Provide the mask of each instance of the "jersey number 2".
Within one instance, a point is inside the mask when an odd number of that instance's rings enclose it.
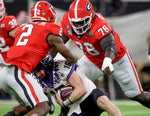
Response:
[[[22,33],[20,36],[20,37],[16,45],[26,45],[29,39],[25,38],[26,37],[30,36],[32,32],[33,26],[32,24],[27,24],[21,29],[24,30],[27,28],[27,31]],[[23,40],[22,41],[22,39],[23,39]]]

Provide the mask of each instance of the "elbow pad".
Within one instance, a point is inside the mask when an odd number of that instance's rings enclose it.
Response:
[[[102,48],[104,51],[111,50],[115,55],[115,57],[117,53],[117,49],[115,45],[115,41],[111,40],[107,41],[106,42],[102,44]]]

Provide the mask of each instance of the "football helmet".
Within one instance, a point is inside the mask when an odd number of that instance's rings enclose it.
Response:
[[[5,6],[3,0],[0,0],[0,20],[2,20],[4,16],[5,12]]]
[[[85,0],[75,0],[70,6],[69,11],[69,15],[68,17],[70,22],[72,26],[74,31],[78,34],[80,35],[85,33],[91,26],[94,15],[94,12],[92,3],[89,2],[91,1]]]
[[[30,11],[31,17],[31,21],[40,20],[48,21],[54,23],[55,21],[55,19],[56,13],[54,8],[49,2],[45,1],[38,1],[38,3],[37,1],[33,7],[32,7]]]
[[[40,62],[32,72],[32,73],[36,78],[38,82],[39,84],[40,82],[40,84],[44,90],[48,90],[46,89],[51,88],[54,86],[55,82],[54,76],[53,73],[53,67],[54,61],[53,61],[51,56],[49,55],[48,54],[45,58],[40,61]],[[41,70],[44,70],[45,71],[45,75],[44,76],[42,75],[39,77],[35,74]]]

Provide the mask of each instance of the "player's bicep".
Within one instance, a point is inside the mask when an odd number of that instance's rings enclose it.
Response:
[[[117,49],[115,44],[115,40],[113,35],[114,34],[110,33],[109,34],[105,36],[105,37],[100,40],[100,45],[101,43],[102,48],[105,52],[109,50],[112,51],[116,56],[117,52]]]

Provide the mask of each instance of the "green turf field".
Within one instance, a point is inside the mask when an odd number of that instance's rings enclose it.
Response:
[[[117,105],[123,114],[123,116],[150,116],[150,111],[149,109],[144,107],[138,103],[137,102],[129,101],[112,101],[113,103]],[[1,101],[0,99],[0,116],[3,116],[6,112],[10,111],[12,107],[16,105],[18,103],[15,101],[3,101],[5,100]],[[55,111],[53,115],[51,116],[58,116],[58,115],[60,111],[60,108],[57,104],[55,107]],[[108,115],[104,112],[101,116],[106,116]],[[49,116],[51,115],[46,115]]]

